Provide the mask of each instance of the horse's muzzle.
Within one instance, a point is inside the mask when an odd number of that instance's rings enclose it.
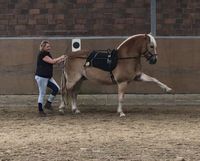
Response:
[[[155,55],[153,55],[149,60],[149,64],[156,64],[157,60],[157,56]]]

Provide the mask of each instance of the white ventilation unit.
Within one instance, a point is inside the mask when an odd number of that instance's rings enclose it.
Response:
[[[75,52],[81,50],[81,40],[77,38],[73,39],[72,40],[72,52]]]

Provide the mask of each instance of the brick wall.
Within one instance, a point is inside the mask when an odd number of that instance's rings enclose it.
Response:
[[[72,36],[76,35],[87,36],[103,36],[126,35],[130,35],[138,33],[150,32],[150,4],[149,0],[0,0],[0,36],[34,36],[49,35]]]
[[[146,33],[150,32],[150,4],[151,0],[0,0],[0,36],[42,36],[46,35],[51,36],[108,36],[131,35],[138,33]],[[200,0],[175,0],[171,1],[161,0],[157,0],[157,35],[173,36],[178,35],[200,35]]]
[[[170,36],[185,36],[183,35],[190,36],[200,36],[200,1],[198,0],[174,0],[170,1],[162,0],[157,0],[157,35]]]

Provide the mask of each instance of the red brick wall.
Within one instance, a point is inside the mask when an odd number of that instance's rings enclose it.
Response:
[[[198,0],[174,0],[170,1],[162,0],[157,0],[157,35],[170,36],[185,36],[183,35],[190,36],[200,36],[200,1]]]
[[[104,36],[127,35],[132,35],[137,33],[141,33],[150,32],[150,4],[149,0],[0,0],[0,36],[34,36],[49,35],[72,36],[76,35],[81,36]]]
[[[151,0],[0,0],[0,36],[42,36],[46,35],[51,36],[109,36],[132,35],[138,33],[147,33],[151,31],[150,16],[150,4]],[[157,35],[172,36],[178,36],[182,35],[193,36],[200,35],[200,0],[175,0],[171,1],[161,0],[157,0]]]

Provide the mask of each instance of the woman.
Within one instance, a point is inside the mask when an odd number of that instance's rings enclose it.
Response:
[[[37,82],[39,90],[38,105],[39,115],[42,116],[46,116],[46,114],[43,109],[43,105],[44,99],[46,92],[46,88],[48,87],[53,90],[52,91],[48,98],[48,99],[44,107],[52,111],[51,104],[52,103],[54,98],[60,89],[60,88],[56,82],[53,78],[53,64],[56,64],[61,62],[64,61],[65,56],[63,55],[57,58],[52,58],[51,54],[50,53],[51,47],[49,41],[42,41],[40,45],[40,51],[37,58],[37,66],[35,75],[35,79]]]

